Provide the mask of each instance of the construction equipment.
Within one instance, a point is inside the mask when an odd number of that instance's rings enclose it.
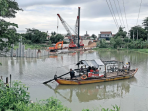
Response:
[[[57,42],[56,45],[51,46],[53,47],[49,47],[50,52],[54,52],[58,50],[58,49],[62,49],[63,47],[63,41],[59,41],[61,42]],[[61,44],[61,47],[59,47],[59,44]]]
[[[69,48],[78,48],[79,46],[82,47],[84,46],[82,38],[79,36],[78,37],[79,33],[78,35],[79,31],[78,32],[79,29],[79,23],[80,19],[80,14],[78,14],[79,16],[77,16],[75,27],[75,30],[72,29],[66,22],[67,21],[63,21],[65,20],[58,14],[57,15],[59,18],[62,24],[66,30],[68,32],[70,41]],[[78,42],[78,47],[75,43],[77,42],[75,41],[77,37],[78,41],[77,44]],[[72,35],[71,30],[70,32],[70,28],[74,33],[76,35]],[[80,7],[78,7],[79,11],[78,9],[78,13],[80,13]],[[79,44],[79,38],[81,40]]]

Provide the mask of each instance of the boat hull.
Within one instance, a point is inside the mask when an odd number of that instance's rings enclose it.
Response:
[[[60,84],[65,85],[74,85],[89,84],[94,83],[105,82],[119,80],[128,79],[133,77],[138,70],[138,69],[139,68],[135,69],[135,71],[129,74],[126,74],[118,76],[109,77],[105,78],[104,77],[96,79],[82,80],[73,80],[59,79],[55,80]]]

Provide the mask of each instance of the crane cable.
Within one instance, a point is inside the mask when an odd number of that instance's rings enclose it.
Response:
[[[111,14],[115,23],[115,24],[118,30],[118,27],[113,15],[109,5],[107,0],[106,1],[108,6]]]
[[[138,16],[136,26],[138,23],[138,21],[141,8],[142,0],[141,1],[141,3],[140,4]]]

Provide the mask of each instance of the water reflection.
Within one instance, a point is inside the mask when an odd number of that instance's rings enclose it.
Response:
[[[129,93],[130,91],[130,84],[138,82],[136,78],[131,78],[131,79],[116,81],[100,83],[91,84],[83,85],[59,85],[54,88],[52,86],[48,85],[45,86],[48,86],[50,89],[54,90],[55,94],[57,94],[59,95],[68,101],[70,102],[74,101],[71,99],[76,95],[77,99],[78,97],[79,102],[86,102],[97,100],[109,99],[114,98],[122,98],[124,94]],[[69,95],[69,96],[67,95],[68,93]],[[66,95],[68,96],[63,96]]]

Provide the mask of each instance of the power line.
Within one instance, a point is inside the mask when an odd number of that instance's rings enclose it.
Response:
[[[142,1],[142,0],[141,1],[141,3],[140,4],[138,16],[136,26],[138,23],[138,21],[140,12]]]
[[[125,17],[127,28],[129,31],[128,27],[126,15],[124,3],[124,0],[121,1],[123,1],[123,5],[124,9]]]
[[[115,18],[116,22],[118,26],[119,29],[119,27],[118,22],[114,13],[114,11],[111,3],[110,0],[109,0],[111,7],[112,10]]]
[[[124,28],[125,26],[122,14],[119,2],[119,0],[117,0],[118,2],[118,4],[121,16],[123,24]]]
[[[119,14],[116,4],[115,0],[113,0],[117,11],[117,15],[118,14],[121,25],[122,27],[122,24]]]
[[[107,0],[106,1],[108,6],[112,16],[114,21],[117,28],[118,30],[118,27],[113,15],[109,5]]]

